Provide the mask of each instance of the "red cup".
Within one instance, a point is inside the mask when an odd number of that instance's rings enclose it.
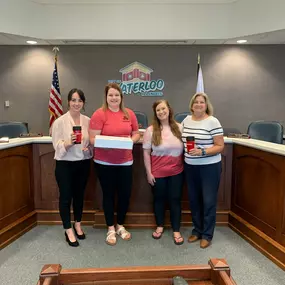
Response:
[[[73,131],[76,136],[76,141],[73,143],[77,144],[81,144],[82,137],[81,126],[73,126]]]
[[[193,149],[195,148],[195,137],[193,136],[189,136],[187,137],[186,138],[186,142],[187,152],[189,152]]]

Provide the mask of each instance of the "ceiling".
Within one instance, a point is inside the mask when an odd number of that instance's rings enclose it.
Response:
[[[239,38],[229,39],[224,39],[190,40],[160,41],[108,41],[98,41],[74,40],[67,41],[65,40],[50,40],[38,39],[27,37],[9,34],[4,33],[0,33],[0,45],[27,45],[26,40],[36,40],[39,45],[138,45],[142,44],[149,45],[207,45],[235,44]],[[277,31],[247,36],[241,38],[249,41],[245,44],[261,45],[272,44],[285,44],[285,29]]]
[[[0,23],[3,33],[0,33],[0,45],[27,45],[26,40],[35,40],[41,45],[171,45],[212,45],[237,44],[237,39],[246,39],[248,44],[258,45],[275,44],[285,44],[285,22],[281,7],[275,5],[276,11],[268,14],[268,0],[125,0],[16,0],[15,5],[6,6],[0,2],[0,11],[4,12],[0,19]],[[137,7],[128,4],[146,4],[146,8],[140,8],[141,14],[136,17]],[[107,18],[104,15],[110,11],[117,11]],[[21,35],[33,35],[38,38],[25,37]],[[24,20],[32,16],[30,24]],[[20,4],[22,5],[20,11],[15,11]],[[152,4],[160,4],[165,6],[152,6]],[[237,35],[244,35],[238,38],[231,38]],[[77,13],[79,13],[79,17],[71,17]],[[257,4],[261,7],[258,13]],[[138,20],[138,26],[129,23],[136,23]],[[111,7],[111,4],[117,4],[121,7],[115,5]],[[158,23],[157,28],[152,28]],[[9,14],[12,17],[4,17]],[[184,7],[179,4],[188,5]],[[21,13],[22,9],[26,13]],[[247,32],[251,34],[246,36]],[[147,17],[143,15],[147,13]]]

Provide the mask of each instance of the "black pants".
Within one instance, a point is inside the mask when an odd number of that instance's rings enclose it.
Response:
[[[90,164],[90,159],[78,161],[56,161],[55,175],[56,179],[59,189],[60,194],[59,199],[59,208],[60,214],[63,224],[64,229],[68,229],[71,228],[71,224],[70,211],[71,203],[73,200],[74,221],[80,222],[82,218],[84,194],[87,182],[89,176]]]
[[[190,207],[192,215],[192,219],[194,227],[192,234],[202,238],[210,241],[213,237],[216,221],[216,211],[218,190],[220,181],[221,171],[221,162],[205,165],[191,165],[185,164],[185,170],[188,189],[188,194],[190,203]]]
[[[170,210],[170,216],[172,228],[174,232],[180,232],[181,212],[181,199],[183,184],[183,173],[180,174],[172,176],[161,178],[155,178],[156,182],[152,188],[154,197],[154,210],[156,221],[157,227],[163,227],[164,225],[165,207],[165,203],[167,199],[169,204]]]
[[[107,226],[114,226],[114,214],[115,196],[117,191],[117,224],[123,225],[125,220],[126,214],[128,210],[131,193],[132,185],[132,165],[128,166],[122,166],[104,165],[95,163],[95,167],[97,171],[98,179],[99,179],[103,194],[103,208],[106,222]]]

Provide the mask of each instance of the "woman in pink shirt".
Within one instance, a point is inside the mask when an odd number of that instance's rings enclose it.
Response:
[[[148,181],[152,186],[154,198],[154,210],[157,227],[151,236],[155,239],[160,239],[164,230],[165,201],[168,198],[170,209],[170,216],[173,233],[174,243],[178,245],[183,244],[184,240],[180,232],[181,210],[181,199],[183,183],[183,144],[181,136],[181,125],[174,120],[173,111],[167,100],[158,100],[153,105],[153,123],[145,132],[143,141],[144,157],[144,162]]]
[[[106,240],[107,245],[116,245],[116,233],[125,240],[131,240],[131,235],[123,226],[128,208],[132,186],[132,169],[133,159],[132,150],[119,149],[95,148],[94,155],[95,166],[101,186],[103,194],[103,208],[108,229]],[[91,118],[89,131],[90,143],[94,145],[95,136],[99,135],[123,137],[130,137],[135,144],[140,138],[137,119],[133,111],[124,107],[122,90],[116,83],[110,83],[105,88],[105,93],[103,106],[94,112]],[[114,209],[115,191],[117,191],[117,224],[115,228],[114,215]]]
[[[83,207],[84,194],[89,174],[90,164],[90,159],[92,156],[92,148],[89,143],[89,138],[88,131],[90,118],[81,114],[81,111],[85,103],[85,97],[83,91],[75,88],[70,91],[68,95],[68,101],[69,111],[57,119],[52,126],[52,140],[55,151],[55,157],[56,163],[55,174],[60,193],[59,200],[59,209],[61,218],[63,222],[63,226],[65,230],[65,237],[70,246],[77,247],[79,244],[75,236],[75,233],[78,239],[85,239],[85,235],[81,227],[81,222]],[[73,126],[81,126],[82,137],[81,138],[81,143],[75,144],[76,140],[76,136],[73,132]],[[72,230],[71,225],[70,212],[71,202],[73,202],[73,209],[75,222]]]

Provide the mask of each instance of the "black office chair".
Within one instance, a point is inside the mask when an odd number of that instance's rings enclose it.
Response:
[[[179,123],[181,123],[187,116],[191,114],[190,112],[183,112],[175,114],[174,118],[176,122],[177,121]]]
[[[22,122],[0,122],[0,137],[4,137],[15,138],[20,137],[21,134],[28,134],[29,132],[28,127],[28,123]]]
[[[146,129],[148,126],[148,119],[146,114],[142,112],[138,111],[134,111],[135,114],[137,118],[140,130],[141,129]]]
[[[279,122],[271,121],[256,121],[249,124],[247,132],[250,137],[254,139],[266,141],[274,143],[283,144],[283,127]]]

